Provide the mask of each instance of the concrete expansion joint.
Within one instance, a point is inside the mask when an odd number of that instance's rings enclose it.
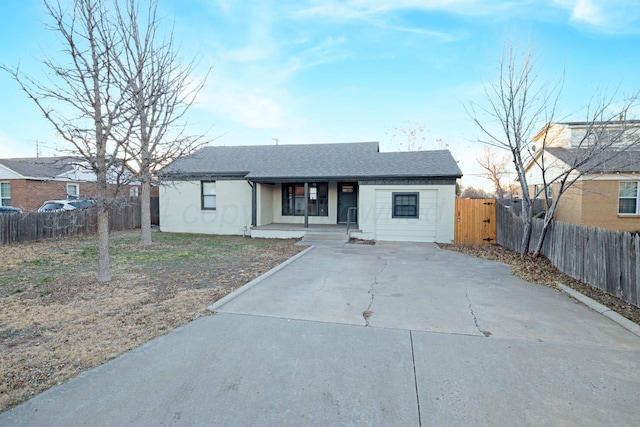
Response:
[[[409,334],[411,347],[411,352],[413,369],[414,379],[414,385],[415,389],[416,399],[418,418],[418,423],[419,427],[423,426],[422,425],[421,414],[420,403],[420,399],[417,374],[415,359],[415,352],[413,339],[413,335],[411,330],[409,330]]]
[[[381,270],[374,275],[374,279],[367,293],[370,295],[369,303],[366,309],[362,314],[365,321],[365,327],[368,327],[370,323],[369,320],[373,313],[372,308],[374,302],[375,294],[375,287],[378,283],[378,276],[383,273],[387,266],[388,261],[385,261]]]

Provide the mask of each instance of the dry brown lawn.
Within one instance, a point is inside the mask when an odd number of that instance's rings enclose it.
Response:
[[[144,249],[137,245],[138,233],[124,232],[112,235],[110,250],[113,281],[105,284],[97,283],[97,247],[94,237],[81,237],[5,246],[0,251],[0,303],[2,307],[0,322],[0,411],[5,410],[53,386],[66,381],[84,370],[96,366],[192,320],[209,314],[207,306],[304,249],[291,240],[268,240],[237,237],[154,233],[154,245]]]

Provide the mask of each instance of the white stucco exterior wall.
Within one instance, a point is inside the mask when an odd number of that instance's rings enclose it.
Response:
[[[181,232],[213,234],[242,235],[244,227],[251,228],[251,186],[244,180],[217,180],[216,185],[216,210],[201,210],[201,186],[200,181],[181,181],[160,187],[160,229],[165,232]]]
[[[432,242],[449,243],[454,241],[455,202],[455,185],[359,185],[359,228],[361,232],[357,237],[368,239],[395,241]],[[408,218],[392,218],[392,196],[393,192],[419,192],[419,215],[418,219]]]
[[[257,205],[258,209],[257,214],[257,226],[273,223],[274,211],[274,193],[281,188],[275,185],[255,183],[258,187],[257,196]]]

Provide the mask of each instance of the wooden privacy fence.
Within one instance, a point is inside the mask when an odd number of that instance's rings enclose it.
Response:
[[[455,217],[454,240],[455,244],[486,244],[495,243],[496,239],[496,199],[466,199],[456,199],[455,208],[456,215]]]
[[[97,208],[58,212],[29,212],[19,215],[0,215],[0,245],[15,243],[35,241],[44,239],[97,233]],[[120,201],[110,207],[109,214],[110,231],[118,231],[122,230],[140,228],[140,204],[138,199],[134,198]]]
[[[572,277],[636,306],[640,306],[640,235],[634,233],[610,231],[598,228],[558,222],[552,222],[548,230],[541,252],[547,258],[561,271]],[[521,218],[515,215],[506,207],[499,205],[497,211],[497,244],[514,251],[520,251],[523,230]],[[531,245],[535,244],[542,231],[543,219],[534,219],[532,229]]]

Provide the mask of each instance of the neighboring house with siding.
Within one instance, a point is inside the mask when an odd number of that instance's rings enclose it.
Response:
[[[46,200],[88,198],[95,196],[95,174],[82,167],[82,162],[75,158],[69,157],[40,157],[38,158],[22,158],[0,159],[0,203],[4,206],[12,206],[21,208],[26,211],[38,209]],[[138,185],[128,185],[119,192],[124,196],[137,195]]]
[[[159,174],[163,184],[160,190],[161,231],[240,235],[249,233],[253,237],[302,237],[309,227],[353,223],[358,225],[350,236],[366,239],[401,241],[452,242],[454,235],[455,183],[463,175],[448,150],[381,153],[377,142],[364,143],[206,147],[165,167]]]
[[[599,227],[616,231],[640,231],[640,147],[630,149],[628,144],[637,144],[640,128],[640,122],[633,121],[607,123],[608,131],[619,132],[624,129],[625,134],[614,147],[600,154],[599,158],[592,158],[576,167],[578,172],[585,173],[561,197],[554,217],[556,221]],[[552,124],[545,147],[545,163],[549,169],[548,177],[556,176],[561,170],[567,170],[568,165],[576,164],[576,159],[585,159],[586,148],[577,147],[590,123],[571,122]],[[526,171],[530,194],[553,199],[558,193],[559,184],[555,183],[543,188],[542,174],[533,161],[527,165]],[[542,153],[539,149],[535,155],[540,160]]]

